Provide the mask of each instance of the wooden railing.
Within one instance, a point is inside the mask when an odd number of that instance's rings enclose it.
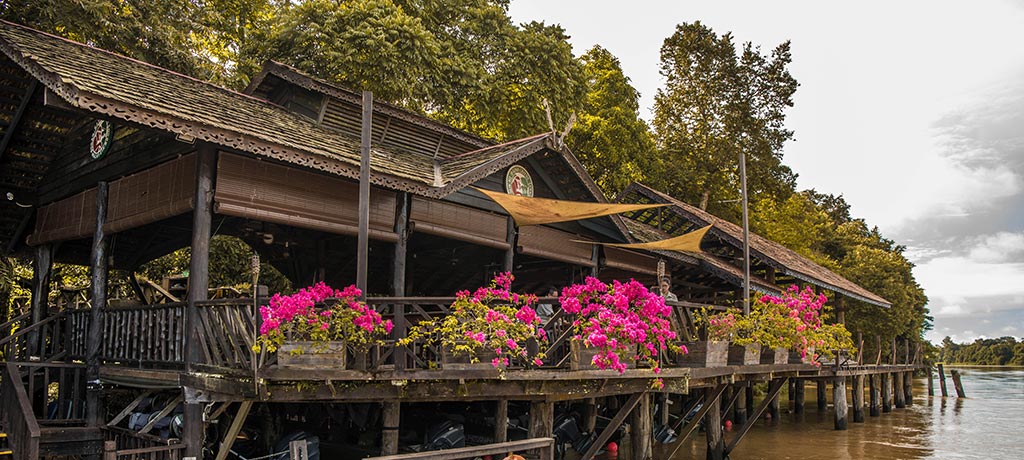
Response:
[[[2,383],[0,383],[0,407],[2,405],[3,423],[15,460],[29,459],[34,460],[39,456],[40,429],[33,411],[29,396],[24,386],[20,372],[16,363],[7,362],[3,367],[2,376]]]
[[[164,440],[159,437],[145,434],[140,434],[120,427],[108,427],[104,429],[106,438],[103,448],[103,460],[181,460],[185,446],[178,439]]]
[[[0,355],[7,361],[20,361],[37,360],[46,362],[59,360],[66,357],[65,338],[66,325],[64,312],[57,312],[34,324],[29,325],[27,313],[14,318],[3,325],[14,332],[0,339]],[[34,344],[36,352],[33,356],[29,356]],[[32,341],[36,341],[33,345]]]
[[[85,364],[64,363],[20,362],[7,364],[15,367],[21,380],[27,388],[31,408],[36,419],[41,425],[67,426],[84,425],[85,419],[86,382]]]
[[[196,312],[197,324],[193,326],[199,329],[199,345],[202,357],[201,362],[211,366],[230,369],[251,370],[256,356],[254,349],[257,326],[256,319],[253,314],[254,304],[251,299],[224,299],[200,302]]]
[[[174,367],[182,366],[184,362],[184,337],[186,329],[185,303],[169,303],[143,306],[108,307],[104,312],[102,334],[103,340],[100,352],[102,360],[109,364],[120,363],[138,365],[147,364]],[[85,359],[88,329],[91,321],[91,311],[86,308],[67,312],[68,336],[67,342],[68,356],[77,359]]]
[[[553,460],[555,438],[533,438],[529,439],[484,445],[415,453],[375,457],[371,457],[366,460],[457,460],[503,456],[510,453],[514,453],[529,459],[542,460]]]

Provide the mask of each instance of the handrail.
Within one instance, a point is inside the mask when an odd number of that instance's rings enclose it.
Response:
[[[0,393],[0,401],[2,401],[4,423],[15,459],[37,459],[39,454],[40,429],[19,372],[16,363],[8,362],[4,368],[3,376]]]
[[[365,460],[453,460],[466,459],[490,455],[505,454],[512,452],[523,452],[533,450],[541,451],[540,459],[551,459],[555,439],[550,437],[543,437],[476,446],[472,446],[433,451],[373,457]]]
[[[26,312],[7,321],[0,325],[0,332],[7,329],[14,324],[30,317],[31,313],[30,312]]]
[[[13,340],[35,330],[39,329],[48,324],[64,317],[65,313],[63,312],[59,312],[25,328],[19,329],[19,331],[0,340],[0,346],[4,345]]]

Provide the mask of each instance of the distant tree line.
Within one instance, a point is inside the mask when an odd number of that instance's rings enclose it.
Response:
[[[1019,341],[1015,338],[1009,336],[991,339],[978,338],[972,343],[960,344],[953,342],[951,338],[947,336],[942,341],[939,355],[940,361],[948,363],[984,365],[1001,365],[1024,366],[1024,337]]]

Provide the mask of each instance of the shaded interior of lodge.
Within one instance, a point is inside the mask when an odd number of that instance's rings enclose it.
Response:
[[[0,411],[7,445],[17,459],[60,456],[255,458],[289,449],[288,441],[316,435],[321,443],[295,443],[323,455],[361,457],[458,446],[513,442],[464,452],[467,457],[513,451],[547,459],[568,447],[589,460],[611,440],[630,440],[629,458],[648,459],[657,441],[672,446],[669,426],[683,439],[704,419],[713,428],[722,407],[744,420],[778,408],[776,396],[787,380],[837,381],[848,376],[887,388],[916,366],[918,351],[894,344],[877,345],[878,356],[823,367],[789,361],[707,367],[664,356],[663,389],[651,390],[652,369],[595,370],[572,360],[571,332],[558,311],[546,326],[552,339],[546,364],[538,369],[445,366],[437,349],[393,344],[416,322],[446,314],[454,292],[484,285],[496,272],[514,272],[516,292],[546,293],[592,276],[657,285],[660,265],[680,301],[673,303],[673,329],[687,341],[701,338],[692,318],[697,308],[734,309],[742,304],[742,229],[644,185],[632,184],[616,201],[667,205],[659,208],[555,224],[517,226],[507,212],[476,189],[509,192],[510,181],[537,197],[596,203],[608,201],[554,132],[496,144],[380,101],[372,105],[367,281],[368,303],[396,324],[390,342],[365,354],[347,353],[346,366],[280,367],[274,355],[255,350],[259,304],[266,304],[266,291],[211,299],[208,279],[210,235],[236,236],[299,287],[319,280],[340,287],[358,280],[360,146],[365,113],[361,96],[277,63],[268,63],[243,94],[10,23],[0,23],[0,193],[0,242],[6,254],[31,255],[35,265],[33,292],[2,319]],[[808,285],[835,296],[839,322],[844,302],[864,302],[886,309],[888,301],[775,243],[751,234],[751,289],[757,293],[775,293],[788,284]],[[108,271],[134,272],[146,262],[186,246],[193,256],[186,291],[172,292],[132,276],[132,298],[108,299]],[[91,288],[75,297],[50,292],[50,272],[54,262],[91,266]],[[711,224],[698,252],[623,249],[584,242],[637,243],[681,235]],[[707,434],[726,453],[743,437],[723,441],[720,429]],[[752,384],[768,382],[764,403],[754,406]]]

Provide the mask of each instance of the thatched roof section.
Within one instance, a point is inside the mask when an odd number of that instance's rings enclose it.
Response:
[[[890,302],[849,280],[779,244],[750,232],[750,245],[751,257],[756,258],[787,275],[852,298],[883,307],[891,307]],[[644,185],[633,182],[621,195],[630,202],[670,203],[668,209],[698,226],[713,225],[711,233],[736,248],[743,248],[743,232],[741,227]]]

